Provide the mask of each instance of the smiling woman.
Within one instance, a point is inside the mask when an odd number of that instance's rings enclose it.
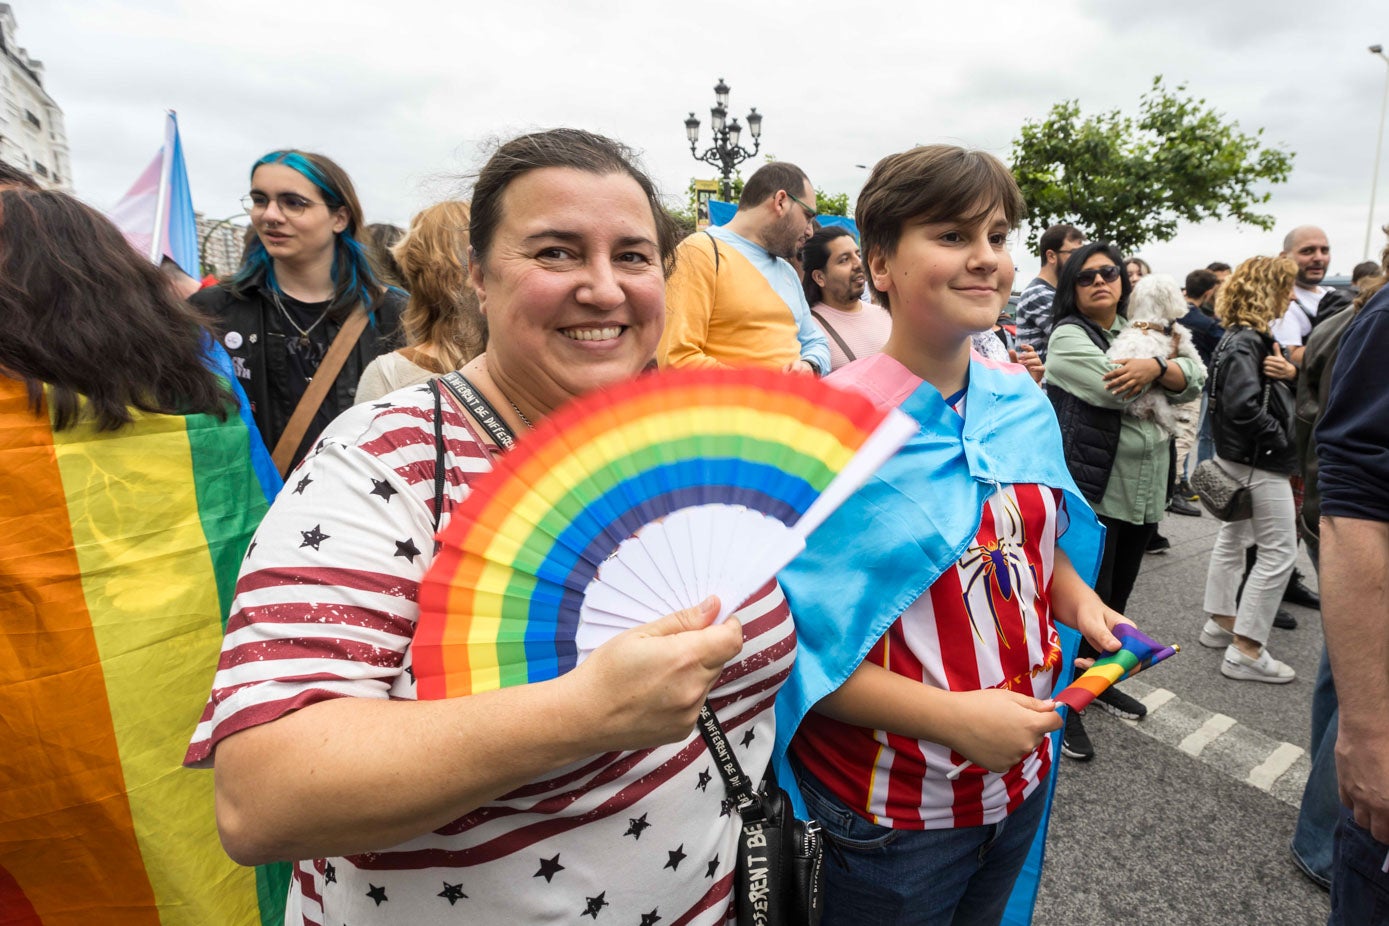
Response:
[[[413,667],[419,583],[435,559],[434,537],[511,437],[574,396],[636,376],[651,363],[664,318],[664,282],[675,245],[675,227],[626,148],[608,139],[572,129],[526,135],[502,145],[479,174],[472,201],[470,274],[489,326],[485,352],[463,369],[460,393],[419,386],[347,412],[330,427],[291,491],[280,493],[244,563],[211,702],[186,758],[190,765],[216,764],[219,826],[228,852],[237,860],[298,859],[288,922],[321,924],[574,922],[585,914],[621,922],[724,923],[731,899],[738,817],[729,813],[693,721],[707,696],[714,699],[748,769],[766,767],[772,744],[771,700],[796,652],[789,610],[775,582],[751,598],[734,619],[713,627],[716,599],[618,636],[559,679],[443,700],[418,702]]]

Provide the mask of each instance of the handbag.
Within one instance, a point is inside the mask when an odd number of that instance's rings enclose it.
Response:
[[[817,823],[794,818],[789,797],[769,775],[755,791],[730,748],[720,724],[706,701],[699,714],[699,729],[717,765],[730,800],[734,802],[743,824],[739,837],[733,894],[738,926],[818,926],[823,910],[823,836]]]
[[[1198,464],[1189,481],[1192,488],[1197,494],[1202,505],[1217,519],[1226,522],[1236,522],[1251,519],[1253,500],[1250,485],[1254,468],[1252,462],[1249,475],[1243,484],[1219,466],[1215,459],[1209,459]],[[1267,411],[1270,397],[1271,385],[1265,382],[1262,397],[1262,410]],[[1258,460],[1260,446],[1257,442],[1252,459]]]
[[[1252,517],[1252,496],[1248,480],[1242,484],[1218,465],[1214,459],[1207,459],[1199,464],[1189,480],[1192,488],[1197,494],[1202,505],[1216,518],[1225,522],[1238,522]]]

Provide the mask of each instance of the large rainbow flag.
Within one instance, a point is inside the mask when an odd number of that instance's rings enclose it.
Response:
[[[208,416],[143,415],[119,432],[99,432],[85,424],[55,433],[46,412],[35,416],[22,383],[0,375],[0,761],[0,924],[7,926],[145,926],[149,924],[214,924],[228,926],[281,923],[289,868],[241,868],[224,855],[215,828],[212,775],[182,769],[182,757],[210,690],[239,563],[275,487],[250,461],[265,458],[259,435],[234,413],[225,423]]]

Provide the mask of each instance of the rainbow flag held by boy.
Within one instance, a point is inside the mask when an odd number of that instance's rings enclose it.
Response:
[[[251,926],[283,922],[288,866],[243,868],[225,856],[215,827],[212,775],[183,770],[182,757],[211,687],[238,567],[278,481],[252,463],[266,456],[258,433],[233,409],[224,422],[207,415],[175,416],[137,413],[134,423],[117,431],[99,431],[88,422],[55,431],[46,402],[36,415],[23,383],[0,375],[0,624],[0,711],[5,733],[0,758],[0,923],[50,926],[192,924]]]
[[[1132,625],[1118,624],[1112,630],[1121,643],[1119,650],[1096,659],[1092,666],[1054,697],[1055,701],[1077,711],[1083,710],[1100,694],[1114,684],[1179,652],[1179,646],[1165,646],[1152,639]]]

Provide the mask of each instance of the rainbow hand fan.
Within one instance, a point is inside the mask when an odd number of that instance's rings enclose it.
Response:
[[[558,677],[615,634],[719,595],[722,621],[802,550],[807,536],[919,428],[911,417],[809,377],[742,369],[738,371],[677,371],[644,377],[574,400],[526,435],[475,486],[439,537],[442,548],[421,584],[419,621],[413,645],[413,668],[420,699],[451,697]]]

